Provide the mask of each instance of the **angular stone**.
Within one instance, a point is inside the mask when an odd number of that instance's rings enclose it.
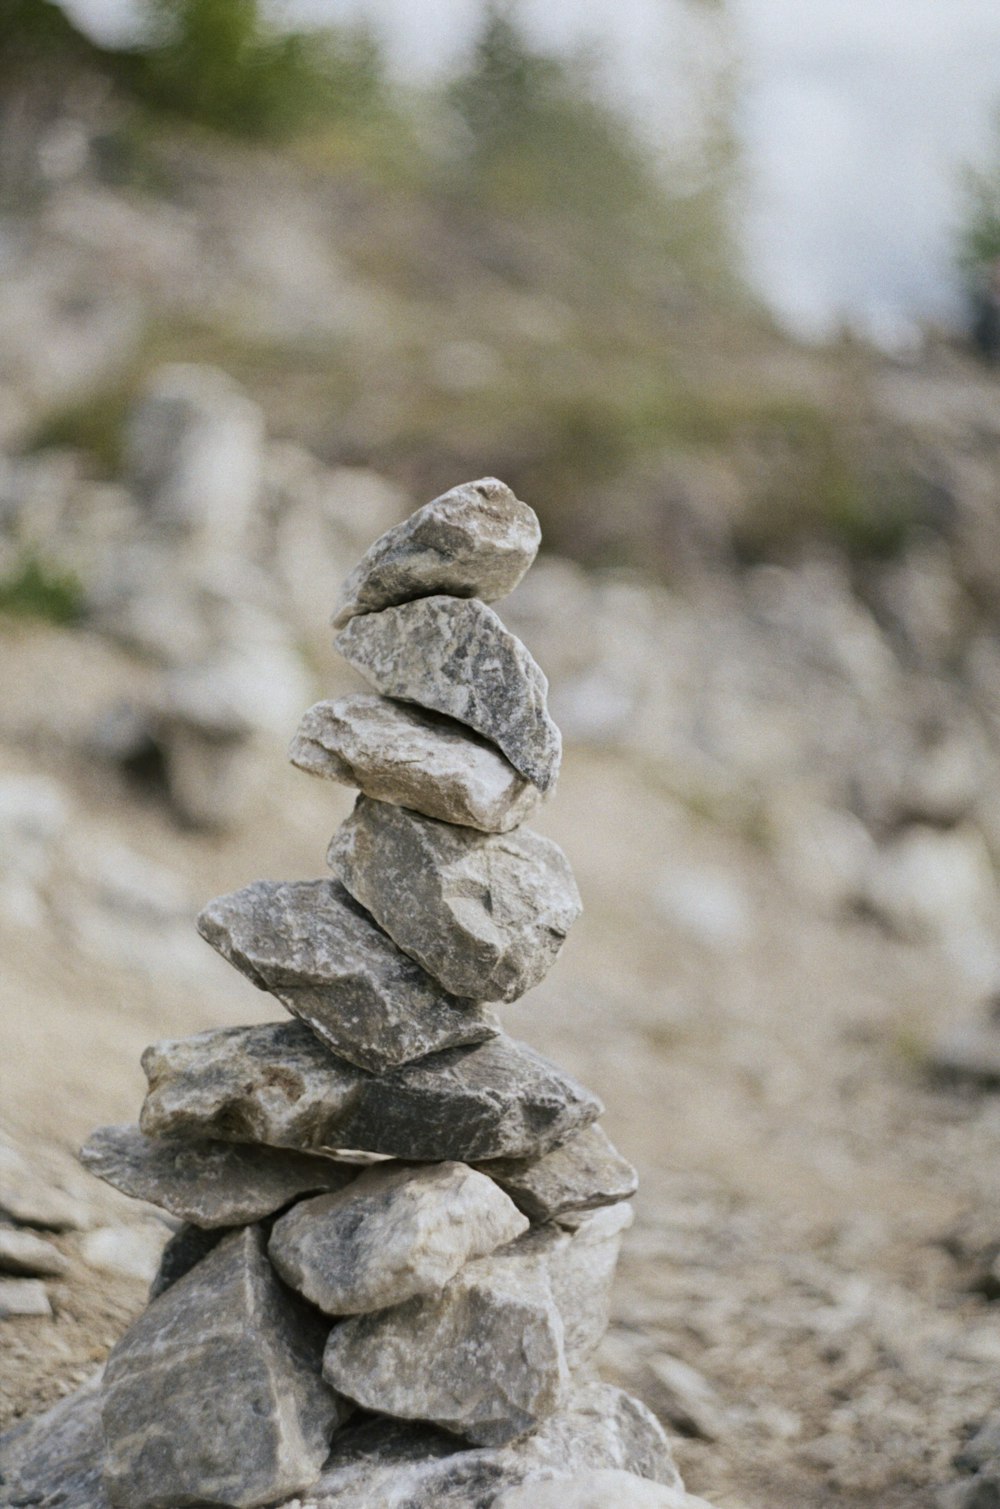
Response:
[[[575,1231],[569,1232],[554,1226],[535,1228],[510,1250],[539,1254],[546,1263],[553,1294],[563,1323],[565,1352],[569,1366],[575,1369],[588,1359],[601,1341],[609,1325],[611,1290],[623,1233],[632,1224],[633,1212],[628,1204],[620,1204],[585,1215]]]
[[[132,1125],[99,1128],[79,1152],[82,1164],[98,1177],[129,1196],[153,1203],[183,1220],[204,1228],[247,1225],[275,1212],[302,1195],[338,1190],[357,1177],[357,1166],[322,1157],[271,1148],[242,1147],[226,1141],[153,1139]]]
[[[455,721],[417,707],[376,696],[356,695],[316,704],[304,716],[290,749],[290,759],[299,769],[357,788],[370,798],[406,807],[436,819],[489,832],[507,832],[523,822],[540,802],[539,789],[523,778],[495,747]]]
[[[367,682],[383,694],[452,717],[497,746],[514,768],[546,794],[555,786],[561,757],[561,736],[547,709],[548,681],[524,645],[507,630],[497,615],[482,602],[435,595],[352,619],[336,638],[338,649]]]
[[[102,1418],[107,1448],[105,1479],[109,1500],[119,1509],[176,1509],[177,1505],[212,1503],[248,1509],[306,1489],[319,1477],[333,1431],[346,1414],[345,1406],[318,1376],[325,1327],[319,1317],[283,1288],[266,1259],[261,1229],[248,1226],[224,1239],[206,1258],[152,1303],[111,1352],[106,1366]]]
[[[521,1235],[529,1222],[495,1184],[463,1163],[449,1162],[418,1167],[387,1163],[366,1170],[349,1189],[299,1203],[275,1224],[268,1247],[270,1259],[283,1279],[325,1313],[337,1316],[375,1311],[418,1296],[438,1293],[467,1261],[481,1257]]]
[[[552,1220],[571,1212],[585,1211],[627,1200],[636,1192],[638,1180],[636,1172],[617,1151],[599,1125],[592,1125],[538,1159],[502,1159],[480,1165],[481,1171],[492,1177],[528,1217],[537,1223]]]
[[[208,1138],[285,1147],[356,1149],[423,1161],[454,1159],[466,1161],[541,1153],[597,1118],[604,1109],[597,1098],[538,1054],[502,1034],[480,1047],[450,1050],[375,1078],[332,1056],[302,1023],[285,1022],[210,1031],[149,1047],[142,1060],[150,1086],[139,1123],[148,1136]]]
[[[561,1319],[552,1294],[545,1257],[516,1247],[466,1264],[438,1296],[415,1298],[377,1314],[356,1316],[333,1327],[324,1356],[324,1375],[334,1388],[368,1409],[402,1418],[428,1421],[481,1445],[501,1445],[533,1429],[558,1406],[568,1381]]]
[[[225,1227],[203,1228],[186,1222],[171,1238],[164,1247],[157,1272],[151,1284],[148,1297],[150,1302],[168,1289],[188,1272],[222,1241],[234,1229]]]
[[[561,1473],[619,1469],[677,1489],[681,1482],[662,1428],[644,1405],[610,1385],[591,1383],[574,1387],[561,1408],[543,1421],[535,1433],[504,1447],[467,1448],[432,1426],[375,1417],[350,1424],[336,1436],[323,1475],[310,1492],[309,1503],[319,1509],[400,1509],[404,1506],[434,1505],[436,1509],[478,1509],[491,1503],[498,1492],[520,1484],[540,1484]]]
[[[338,881],[255,882],[240,891],[214,899],[201,913],[197,925],[203,937],[259,988],[271,992],[290,1012],[304,1020],[338,1057],[376,1073],[447,1048],[485,1041],[500,1031],[495,1015],[469,1000],[459,1000],[448,993],[390,939]]]
[[[102,1369],[72,1394],[47,1411],[0,1436],[0,1502],[12,1509],[110,1509],[103,1483],[104,1442],[100,1421]]]
[[[605,1469],[578,1475],[554,1478],[542,1483],[528,1484],[504,1492],[492,1502],[491,1509],[613,1509],[670,1509],[710,1509],[703,1500],[694,1498],[681,1489],[653,1482],[633,1474],[613,1469]]]
[[[61,1276],[69,1270],[69,1260],[51,1243],[28,1231],[0,1226],[0,1272],[18,1275],[39,1276]]]
[[[339,628],[354,616],[436,594],[495,601],[510,593],[530,568],[542,537],[536,514],[496,478],[486,478],[458,486],[419,509],[376,541],[344,583],[332,622]]]
[[[0,1318],[13,1317],[27,1317],[44,1318],[51,1317],[52,1310],[47,1291],[43,1282],[34,1278],[0,1278]]]
[[[397,944],[455,995],[493,1001],[514,1001],[543,978],[555,960],[582,906],[569,863],[558,845],[528,829],[505,835],[485,835],[362,796],[331,842],[327,858],[335,874]]]

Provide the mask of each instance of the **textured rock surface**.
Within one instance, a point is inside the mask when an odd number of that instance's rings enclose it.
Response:
[[[459,1159],[465,1161],[540,1153],[596,1119],[604,1109],[596,1097],[530,1049],[502,1035],[479,1047],[451,1050],[376,1078],[330,1056],[310,1031],[298,1022],[216,1030],[151,1046],[142,1057],[150,1088],[141,1114],[142,1129],[152,1136],[200,1137],[308,1149],[320,1147],[359,1149],[419,1160]]]
[[[184,1221],[206,1228],[247,1225],[275,1212],[300,1195],[340,1189],[358,1175],[356,1166],[309,1154],[209,1140],[176,1141],[149,1138],[133,1126],[104,1127],[95,1132],[81,1150],[80,1160],[90,1171],[125,1194],[158,1205]]]
[[[586,1215],[574,1232],[566,1232],[555,1226],[535,1228],[511,1250],[539,1253],[546,1262],[553,1294],[563,1322],[565,1351],[569,1367],[576,1368],[592,1354],[605,1334],[609,1323],[611,1291],[623,1233],[632,1222],[633,1212],[628,1204],[621,1204]]]
[[[257,881],[241,890],[215,899],[202,911],[197,924],[203,937],[257,986],[272,993],[290,1012],[304,1020],[335,1054],[364,1069],[379,1072],[449,1047],[485,1041],[500,1030],[496,1017],[470,1001],[455,999],[392,942],[338,881],[284,882]]]
[[[351,620],[336,638],[341,653],[375,689],[384,694],[453,717],[498,746],[513,766],[545,793],[551,790],[557,778],[561,754],[561,736],[546,707],[548,681],[523,644],[505,628],[498,616],[483,603],[436,595]]]
[[[538,1159],[504,1159],[482,1165],[482,1171],[490,1176],[533,1221],[543,1222],[573,1211],[584,1211],[618,1203],[631,1197],[637,1188],[637,1173],[617,1151],[599,1125],[592,1125]]]
[[[98,1372],[73,1394],[44,1413],[0,1436],[0,1503],[12,1509],[108,1509],[109,1502],[103,1486],[104,1444],[100,1417],[102,1372]]]
[[[61,1276],[69,1270],[69,1261],[53,1244],[31,1232],[11,1227],[0,1227],[0,1272],[19,1275]]]
[[[320,1509],[408,1509],[432,1504],[437,1509],[489,1509],[498,1493],[519,1483],[542,1483],[558,1473],[621,1469],[676,1488],[681,1484],[663,1429],[644,1405],[612,1386],[593,1383],[575,1387],[559,1410],[542,1422],[537,1432],[505,1447],[467,1448],[433,1427],[377,1417],[350,1425],[337,1437],[322,1477],[310,1492],[309,1501]]]
[[[490,832],[506,832],[523,822],[540,801],[539,789],[523,778],[496,748],[463,726],[432,712],[377,696],[357,695],[318,703],[305,714],[290,749],[291,762],[301,769],[357,788],[371,798],[410,808],[433,818]]]
[[[186,1222],[169,1240],[163,1250],[158,1268],[150,1286],[149,1297],[150,1302],[167,1290],[207,1255],[229,1234],[232,1228],[202,1228]]]
[[[455,995],[494,1001],[513,1001],[546,976],[582,906],[568,861],[557,845],[527,829],[508,835],[484,835],[361,796],[331,842],[327,859],[335,874],[400,947]]]
[[[547,1482],[524,1485],[504,1492],[494,1500],[491,1509],[698,1509],[705,1501],[691,1497],[682,1489],[653,1482],[632,1474],[613,1469],[605,1469],[577,1475],[555,1478]]]
[[[369,1409],[399,1417],[429,1421],[481,1445],[501,1445],[530,1430],[557,1407],[568,1382],[562,1323],[552,1292],[545,1257],[516,1247],[467,1264],[438,1296],[412,1299],[391,1309],[350,1319],[332,1329],[324,1356],[324,1375],[335,1389]]]
[[[269,1244],[269,1257],[283,1279],[328,1315],[357,1314],[396,1305],[414,1296],[437,1293],[468,1260],[484,1256],[522,1234],[529,1222],[494,1183],[462,1163],[448,1162],[420,1167],[383,1164],[365,1171],[348,1190],[299,1203],[276,1223]]]
[[[249,1226],[225,1239],[205,1259],[157,1299],[114,1348],[106,1365],[102,1417],[107,1447],[105,1481],[111,1503],[124,1509],[173,1509],[184,1504],[262,1505],[311,1486],[324,1464],[333,1430],[347,1412],[344,1405],[317,1376],[325,1327],[318,1316],[283,1289],[266,1260],[261,1230]]]
[[[490,603],[512,592],[534,560],[542,537],[536,514],[496,478],[486,478],[458,486],[421,508],[374,543],[344,584],[332,623],[339,628],[356,614],[367,613],[433,594],[447,594],[460,598],[478,597]]]

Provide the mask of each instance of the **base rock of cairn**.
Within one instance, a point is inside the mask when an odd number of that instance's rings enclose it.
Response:
[[[138,1127],[102,1128],[82,1150],[84,1165],[126,1194],[157,1204],[184,1223],[167,1246],[147,1309],[113,1349],[101,1376],[0,1442],[0,1498],[14,1509],[179,1509],[196,1505],[322,1509],[515,1509],[526,1506],[692,1509],[660,1426],[640,1402],[595,1380],[590,1359],[607,1325],[610,1286],[637,1179],[597,1125],[601,1102],[554,1065],[506,1036],[486,1003],[514,1001],[546,975],[581,907],[571,870],[559,847],[518,824],[555,786],[561,748],[542,671],[487,604],[510,592],[532,563],[540,538],[536,516],[498,480],[458,486],[376,541],[345,583],[334,619],[341,649],[379,694],[321,703],[306,713],[290,754],[301,769],[360,789],[356,807],[330,843],[331,881],[258,882],[208,904],[198,922],[202,936],[257,987],[272,994],[293,1019],[155,1044],[142,1056],[149,1087]]]

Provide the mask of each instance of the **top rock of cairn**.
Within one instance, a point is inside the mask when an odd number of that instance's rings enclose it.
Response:
[[[653,1480],[685,1500],[664,1435],[646,1409],[618,1391],[579,1377],[607,1322],[608,1293],[636,1176],[596,1126],[601,1102],[552,1064],[508,1038],[482,1002],[514,999],[550,968],[581,906],[566,857],[548,839],[509,831],[555,778],[543,675],[526,650],[473,595],[496,599],[514,587],[538,549],[538,520],[500,483],[490,480],[454,489],[377,542],[344,586],[337,624],[372,623],[381,646],[368,671],[380,688],[379,656],[410,665],[409,707],[381,696],[324,704],[307,714],[292,751],[302,768],[361,788],[356,809],[330,844],[333,881],[258,882],[208,905],[198,923],[205,938],[256,986],[274,995],[294,1019],[153,1045],[142,1057],[150,1085],[139,1128],[106,1128],[83,1152],[99,1177],[188,1221],[169,1244],[146,1311],[111,1352],[100,1393],[89,1387],[15,1440],[0,1475],[13,1505],[48,1502],[55,1489],[85,1509],[166,1509],[185,1503],[254,1509],[306,1494],[321,1509],[446,1501],[487,1507],[538,1482],[612,1471],[623,1497]],[[502,646],[502,687],[490,683],[476,654],[461,654],[461,624]],[[457,653],[427,656],[420,599],[448,620]],[[549,758],[532,770],[532,740]]]

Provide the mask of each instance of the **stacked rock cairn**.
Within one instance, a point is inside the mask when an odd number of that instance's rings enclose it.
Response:
[[[306,714],[290,750],[295,766],[361,790],[326,855],[333,879],[255,883],[209,903],[197,924],[206,941],[292,1015],[281,1023],[216,1030],[151,1046],[142,1058],[149,1085],[138,1127],[102,1128],[83,1148],[83,1164],[121,1191],[158,1205],[183,1223],[167,1246],[148,1308],[112,1350],[91,1406],[100,1416],[100,1496],[86,1502],[127,1509],[294,1504],[346,1509],[437,1506],[689,1505],[660,1426],[642,1404],[598,1380],[589,1360],[607,1324],[609,1290],[636,1176],[597,1126],[601,1102],[551,1063],[504,1034],[486,1003],[512,1002],[545,977],[581,907],[572,871],[558,845],[519,824],[555,786],[562,751],[540,668],[487,604],[511,592],[532,562],[541,539],[536,514],[495,478],[456,487],[377,540],[345,583],[334,621],[340,651],[377,693],[321,702]]]

